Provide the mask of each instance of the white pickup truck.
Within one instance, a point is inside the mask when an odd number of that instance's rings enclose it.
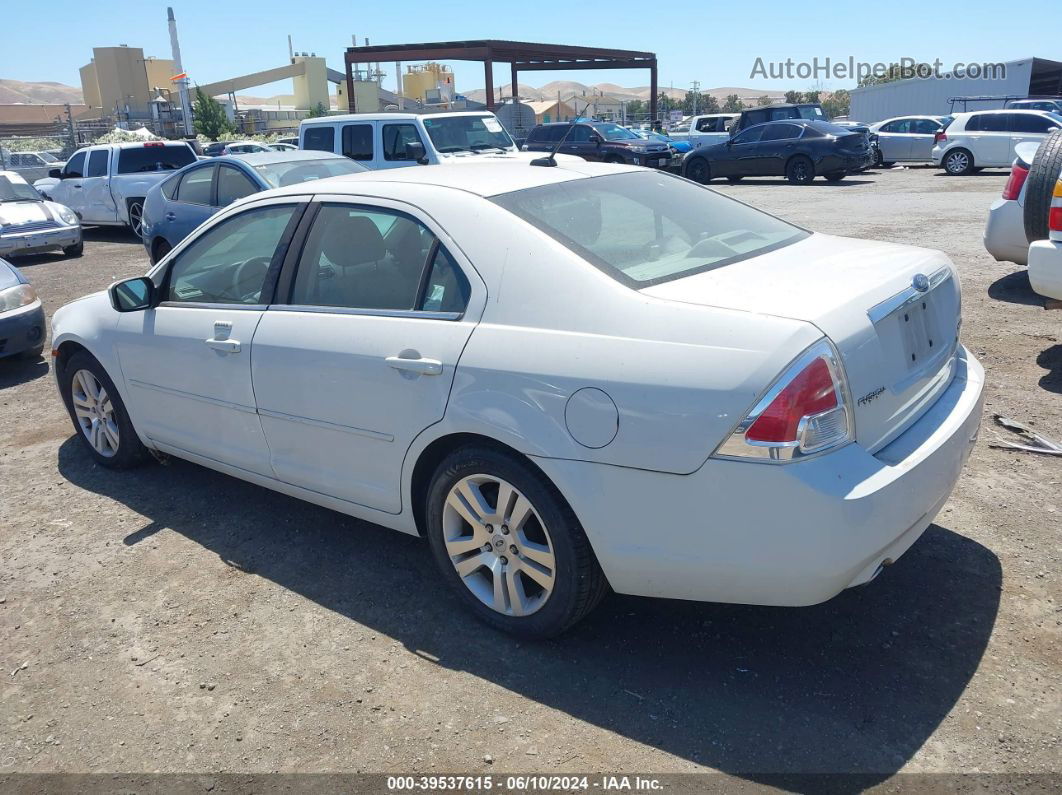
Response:
[[[187,142],[151,141],[147,142],[90,146],[74,153],[61,169],[52,170],[49,177],[34,182],[34,187],[47,198],[72,209],[85,225],[127,225],[139,236],[141,231],[144,198],[148,190],[175,170],[196,161],[197,155]]]
[[[299,148],[305,150],[319,150],[347,156],[371,170],[446,163],[477,162],[495,159],[529,161],[543,156],[541,152],[521,152],[494,114],[487,111],[472,112],[447,112],[424,114],[390,112],[337,115],[304,120],[300,123]],[[558,160],[571,157],[557,155]]]
[[[730,137],[729,126],[741,114],[733,113],[718,113],[694,116],[690,120],[688,130],[672,130],[668,135],[674,140],[689,140],[692,149],[704,145],[726,142]]]

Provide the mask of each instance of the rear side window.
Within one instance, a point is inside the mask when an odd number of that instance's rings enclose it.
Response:
[[[167,200],[173,200],[175,197],[180,178],[175,176],[166,180],[161,184],[160,189],[161,192]]]
[[[311,126],[304,129],[302,149],[334,152],[335,135],[333,126]]]
[[[762,136],[761,140],[765,141],[784,140],[799,138],[803,129],[795,124],[768,124]]]
[[[86,154],[83,150],[72,156],[65,166],[63,172],[66,177],[77,178],[83,177],[85,164]]]
[[[107,175],[108,154],[108,150],[97,150],[91,152],[88,161],[87,169],[85,175],[87,177],[98,177]]]
[[[939,131],[942,127],[941,123],[931,119],[920,119],[912,121],[911,132],[916,134],[931,135]]]
[[[416,308],[425,311],[462,313],[466,307],[470,294],[470,287],[466,277],[443,247],[439,246],[436,251],[425,287]]]
[[[176,170],[196,161],[196,157],[190,147],[185,144],[148,145],[118,150],[117,174],[124,174]]]
[[[382,131],[382,135],[384,159],[388,161],[409,161],[415,159],[412,152],[408,151],[408,143],[423,143],[415,125],[411,124],[384,124]]]
[[[373,160],[373,126],[369,124],[350,124],[342,127],[342,155],[355,160]]]
[[[211,204],[211,191],[214,171],[214,167],[205,167],[191,170],[185,173],[177,190],[177,201],[185,203],[207,205]]]

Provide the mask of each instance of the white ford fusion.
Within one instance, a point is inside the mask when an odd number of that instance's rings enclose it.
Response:
[[[215,214],[148,273],[61,308],[53,319],[56,378],[76,430],[97,462],[117,469],[147,460],[150,451],[179,457],[345,513],[427,538],[444,576],[473,611],[496,627],[531,637],[559,633],[590,611],[606,589],[647,596],[774,605],[809,605],[871,580],[919,537],[949,496],[980,427],[983,369],[959,342],[960,300],[957,272],[941,252],[811,233],[673,175],[630,167],[568,162],[554,166],[499,163],[369,172],[255,194]]]

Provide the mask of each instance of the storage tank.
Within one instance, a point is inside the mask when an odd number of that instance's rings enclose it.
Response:
[[[522,139],[526,137],[530,130],[536,126],[536,117],[534,111],[531,107],[516,100],[510,99],[497,106],[494,111],[499,120],[512,137]]]

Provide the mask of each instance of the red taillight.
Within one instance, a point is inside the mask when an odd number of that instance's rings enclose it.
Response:
[[[940,143],[948,140],[945,131],[941,130],[934,134],[934,144]]]
[[[1023,186],[1029,174],[1029,169],[1016,162],[1013,166],[1011,173],[1002,193],[1002,198],[1006,200],[1016,200],[1019,196]]]
[[[745,436],[748,441],[774,443],[790,443],[798,440],[798,430],[801,420],[838,406],[835,386],[827,364],[822,358],[817,358],[802,371],[779,393],[747,431]]]
[[[1049,212],[1049,227],[1050,231],[1058,232],[1062,232],[1062,207],[1052,207]]]

